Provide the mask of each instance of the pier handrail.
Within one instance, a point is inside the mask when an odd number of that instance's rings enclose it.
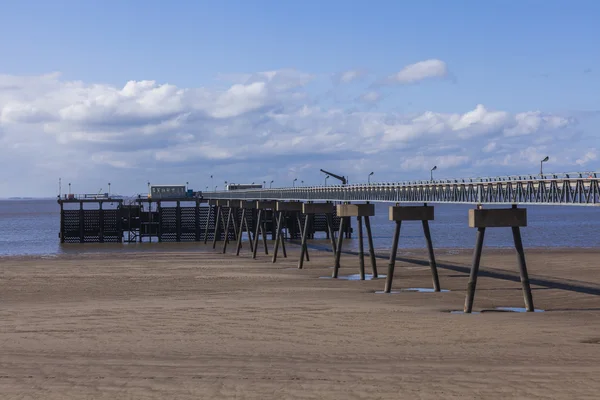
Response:
[[[537,174],[451,179],[421,180],[398,182],[376,182],[368,184],[362,183],[347,185],[292,187],[236,190],[226,191],[204,192],[203,197],[207,199],[249,199],[320,201],[358,201],[412,203],[451,203],[474,204],[534,204],[557,205],[600,205],[600,179],[597,172],[574,172],[566,173]]]

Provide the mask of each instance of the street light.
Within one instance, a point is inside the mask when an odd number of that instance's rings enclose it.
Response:
[[[214,187],[214,191],[215,193],[217,189],[217,185],[215,185]]]
[[[540,165],[540,175],[543,175],[543,163],[548,161],[549,160],[549,156],[546,156],[545,158],[541,160]]]
[[[374,173],[375,172],[371,172],[368,176],[368,183],[370,186],[370,178]]]
[[[435,166],[431,169],[430,173],[431,181],[433,181],[433,171],[437,169],[437,166]]]
[[[69,196],[71,193],[71,183],[68,183],[69,189]]]
[[[224,188],[226,191],[227,187],[227,183],[229,182],[225,181],[224,182]]]
[[[108,194],[110,197],[110,188],[111,184],[109,181],[108,186]]]
[[[325,186],[327,186],[327,179],[331,176],[327,175],[325,178],[324,183],[325,181]]]
[[[304,186],[304,182],[305,181],[301,180],[301,185]]]
[[[274,181],[275,180],[271,180],[270,183],[269,189],[270,188],[272,188],[272,184]]]
[[[299,179],[295,178],[293,181],[293,187],[295,187],[295,182]]]
[[[266,181],[263,181],[263,188],[266,188]]]

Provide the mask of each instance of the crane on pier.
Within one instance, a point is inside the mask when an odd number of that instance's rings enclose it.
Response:
[[[347,184],[347,178],[335,174],[322,169],[320,169],[320,171],[337,179],[341,181],[343,186]]]

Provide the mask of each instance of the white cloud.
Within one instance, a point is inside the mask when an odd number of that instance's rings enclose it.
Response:
[[[398,72],[388,77],[388,81],[396,83],[406,84],[419,82],[420,81],[431,78],[442,78],[448,76],[448,69],[446,63],[437,59],[429,59],[408,65]]]
[[[292,70],[281,70],[240,75],[228,88],[182,88],[153,81],[130,81],[118,86],[64,80],[57,74],[27,77],[0,75],[0,183],[0,196],[53,194],[57,176],[91,186],[85,190],[93,190],[109,178],[115,187],[122,185],[125,194],[136,190],[127,188],[139,185],[142,191],[146,181],[163,182],[196,181],[202,188],[210,173],[230,181],[290,180],[293,175],[308,183],[319,183],[319,167],[357,175],[350,180],[358,181],[373,169],[381,181],[407,178],[406,170],[415,178],[427,177],[433,164],[438,166],[437,176],[452,176],[456,174],[512,173],[516,169],[535,168],[541,156],[550,155],[554,166],[592,165],[596,158],[595,143],[573,141],[572,136],[577,120],[573,117],[526,110],[516,114],[479,105],[458,113],[428,111],[412,114],[369,110],[368,104],[362,108],[337,108],[318,103],[318,95],[304,89],[314,75]],[[418,74],[407,66],[403,79],[436,75],[431,72]],[[366,92],[362,99],[376,102],[378,92]]]
[[[362,101],[369,103],[374,103],[380,100],[381,98],[381,94],[375,91],[370,91],[365,93],[360,97]]]
[[[348,70],[334,75],[334,81],[338,82],[339,83],[349,83],[357,80],[362,78],[366,75],[366,71],[361,69],[358,69],[354,70]]]
[[[577,165],[583,166],[585,165],[591,161],[595,161],[597,158],[597,152],[595,148],[593,148],[588,151],[580,158],[575,161]]]

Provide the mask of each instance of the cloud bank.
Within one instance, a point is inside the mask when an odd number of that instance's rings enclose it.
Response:
[[[327,168],[350,176],[351,182],[366,180],[368,172],[375,170],[374,180],[400,180],[426,177],[432,165],[437,165],[439,176],[467,176],[504,173],[525,173],[533,169],[541,157],[551,154],[554,163],[566,169],[584,168],[596,159],[596,151],[578,140],[578,121],[575,117],[528,110],[516,113],[491,109],[480,103],[460,113],[427,111],[411,114],[374,110],[367,105],[381,99],[377,92],[365,92],[352,107],[325,106],[307,86],[316,79],[313,74],[287,69],[229,76],[232,81],[228,88],[182,88],[166,83],[132,80],[120,86],[67,80],[55,73],[39,76],[0,75],[0,195],[55,195],[58,177],[78,183],[82,191],[95,189],[108,180],[125,194],[143,190],[148,179],[156,183],[180,183],[188,181],[195,189],[230,182],[275,181],[276,186],[289,186],[294,178],[313,184],[321,183],[318,168]],[[438,60],[426,60],[403,68],[392,77],[396,83],[411,83],[448,74],[446,64]],[[346,72],[339,75],[340,82],[350,82],[363,75]]]

